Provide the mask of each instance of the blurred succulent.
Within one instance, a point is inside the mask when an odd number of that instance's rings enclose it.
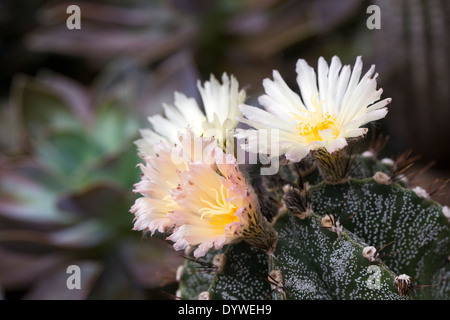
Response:
[[[158,93],[148,88],[157,88],[163,83],[168,87],[182,83],[179,77],[180,73],[189,79],[189,73],[179,69],[176,78],[172,73],[173,69],[186,67],[186,59],[170,59],[170,73],[165,64],[149,76],[129,63],[116,63],[102,73],[89,89],[70,79],[51,72],[42,72],[35,77],[20,75],[15,78],[12,88],[10,104],[2,107],[0,147],[2,151],[0,163],[0,287],[6,298],[41,299],[119,299],[162,298],[173,289],[170,282],[176,272],[169,267],[176,260],[171,248],[162,241],[141,241],[141,235],[131,231],[133,215],[129,213],[129,208],[135,197],[131,190],[133,184],[139,179],[138,158],[133,143],[142,125],[139,108],[152,106],[145,94],[153,94],[154,102],[158,103]],[[69,275],[66,271],[69,265],[79,265],[81,272],[81,290],[67,290],[66,281]]]

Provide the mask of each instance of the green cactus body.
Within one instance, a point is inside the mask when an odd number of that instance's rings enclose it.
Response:
[[[343,183],[329,184],[322,181],[317,169],[312,168],[302,173],[302,181],[310,183],[304,195],[312,213],[301,218],[286,209],[281,209],[279,215],[271,222],[279,237],[274,255],[268,255],[243,242],[229,244],[220,250],[210,250],[207,255],[197,260],[187,254],[187,258],[179,273],[179,297],[183,299],[389,299],[450,299],[450,264],[448,260],[450,249],[450,224],[441,205],[431,200],[422,198],[400,181],[395,183],[374,177],[379,171],[378,176],[387,177],[391,169],[389,165],[368,157],[357,156],[350,179]],[[283,166],[274,181],[295,185],[298,177],[291,166]],[[282,185],[273,188],[269,195],[281,202]],[[334,217],[335,227],[327,227],[321,220]],[[214,264],[214,257],[223,254],[220,265]],[[371,252],[371,259],[366,253]]]

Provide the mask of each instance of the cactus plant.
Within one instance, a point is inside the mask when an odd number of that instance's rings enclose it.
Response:
[[[400,181],[396,182],[383,181],[373,176],[383,174],[391,179],[392,167],[373,158],[359,155],[354,162],[356,169],[349,180],[341,184],[332,185],[322,182],[316,168],[311,168],[309,172],[297,170],[291,165],[284,166],[278,174],[269,180],[282,183],[273,186],[272,191],[265,190],[273,199],[277,199],[280,212],[271,222],[280,236],[273,256],[269,256],[243,242],[228,245],[220,250],[210,252],[202,258],[196,260],[187,253],[186,260],[179,270],[179,298],[194,299],[205,296],[212,299],[407,299],[411,297],[418,299],[448,299],[450,295],[449,276],[450,224],[442,206],[431,200],[422,198]],[[303,182],[317,180],[303,191],[297,184],[299,171]],[[311,206],[311,213],[305,217],[295,214],[296,208],[305,208]],[[406,287],[399,284],[402,275],[411,281]],[[217,264],[214,258],[222,254],[221,264]],[[331,220],[331,227],[326,225],[325,220]]]
[[[137,144],[145,165],[141,165],[142,180],[135,185],[135,191],[143,195],[130,210],[136,215],[135,230],[167,233],[176,250],[185,250],[185,262],[178,270],[179,289],[176,295],[183,299],[404,299],[412,298],[445,299],[449,297],[449,273],[450,233],[449,208],[432,201],[428,193],[419,186],[411,189],[404,174],[413,162],[408,152],[394,159],[378,159],[383,142],[378,139],[362,154],[354,152],[355,146],[368,131],[366,123],[384,118],[390,98],[380,100],[382,89],[376,89],[377,74],[373,75],[374,66],[359,80],[362,69],[361,57],[357,58],[353,71],[334,56],[329,67],[324,58],[319,58],[317,80],[315,71],[301,58],[297,63],[298,82],[302,98],[288,87],[277,71],[272,72],[274,80],[264,79],[265,93],[258,100],[266,110],[242,104],[245,94],[238,94],[237,80],[231,87],[225,75],[222,84],[213,79],[199,87],[207,115],[215,114],[205,118],[192,99],[186,106],[175,96],[175,109],[152,123],[154,131],[149,130]],[[263,155],[282,165],[277,172],[263,170],[267,163],[237,165],[238,154],[230,143],[233,139],[221,139],[224,128],[230,129],[232,116],[238,114],[238,107],[241,112],[237,119],[255,129],[237,129],[234,136],[242,150]],[[177,128],[183,114],[187,119],[195,108],[195,116],[185,120],[194,128],[199,128],[199,135],[192,129],[179,133],[177,142],[166,137],[174,134],[167,127]],[[205,130],[212,127],[216,129],[215,135]]]

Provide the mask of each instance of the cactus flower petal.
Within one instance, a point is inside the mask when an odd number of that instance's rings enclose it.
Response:
[[[280,132],[279,141],[284,150],[271,150],[270,146],[262,148],[246,147],[251,152],[256,150],[274,155],[285,154],[288,159],[295,162],[302,160],[310,151],[325,148],[330,154],[347,146],[347,139],[362,136],[367,132],[367,128],[361,128],[364,124],[384,118],[387,113],[386,105],[391,102],[390,98],[379,101],[382,93],[382,89],[378,89],[373,65],[361,79],[362,63],[361,57],[357,57],[353,70],[348,65],[343,67],[339,57],[333,56],[330,66],[321,56],[318,62],[318,74],[302,59],[298,60],[296,67],[297,80],[300,90],[300,96],[290,89],[277,70],[273,71],[273,80],[266,79],[262,82],[266,93],[258,99],[265,110],[246,105],[239,106],[244,117],[239,118],[240,121],[254,128],[238,131],[238,138],[246,138],[255,137],[254,130],[276,129]]]
[[[239,90],[239,84],[235,77],[222,73],[221,84],[212,74],[209,81],[205,81],[203,85],[199,80],[197,85],[205,112],[204,113],[196,100],[181,93],[175,91],[173,104],[163,104],[163,108],[165,117],[159,114],[149,117],[149,121],[151,125],[152,129],[147,129],[141,130],[141,136],[143,137],[135,142],[138,148],[140,155],[153,154],[152,147],[155,143],[163,141],[172,143],[177,143],[178,137],[177,130],[189,127],[198,136],[215,137],[217,144],[225,150],[227,142],[227,130],[233,130],[238,124],[237,116],[240,115],[239,104],[243,103],[246,97],[246,92],[243,90]]]
[[[156,231],[171,233],[167,239],[173,241],[175,250],[182,250],[189,246],[198,246],[194,253],[196,257],[204,256],[211,247],[218,249],[237,239],[243,239],[266,251],[270,251],[276,238],[275,233],[270,231],[271,227],[259,211],[257,198],[251,186],[247,184],[243,174],[239,171],[237,161],[233,155],[225,154],[222,149],[215,144],[215,140],[202,137],[195,137],[191,129],[179,135],[178,144],[174,145],[164,142],[155,145],[156,156],[146,156],[146,165],[141,164],[142,180],[135,185],[135,190],[144,196],[138,199],[130,210],[136,215],[134,230],[149,230],[152,234]],[[267,235],[271,235],[266,242]]]

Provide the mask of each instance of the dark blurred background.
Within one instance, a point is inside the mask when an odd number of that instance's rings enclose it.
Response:
[[[411,169],[418,174],[409,177],[412,184],[422,186],[431,192],[434,199],[444,204],[450,204],[449,190],[444,181],[450,177],[449,142],[450,49],[450,2],[443,0],[307,0],[299,1],[277,0],[172,0],[168,1],[122,0],[89,1],[1,0],[0,8],[0,297],[8,299],[172,299],[176,289],[175,269],[184,260],[159,238],[150,240],[131,230],[133,217],[128,211],[136,196],[130,191],[139,178],[136,151],[132,141],[138,137],[138,129],[147,126],[146,117],[161,111],[161,102],[172,102],[174,89],[197,98],[196,80],[226,72],[234,74],[242,87],[247,89],[249,103],[255,103],[262,92],[262,80],[277,69],[293,89],[297,90],[295,68],[296,59],[303,58],[315,67],[319,56],[329,59],[337,54],[345,64],[353,64],[357,55],[363,55],[364,70],[376,63],[379,87],[384,89],[383,97],[393,97],[387,118],[377,123],[375,130],[390,138],[381,156],[393,158],[410,149],[413,157],[419,156]],[[68,290],[66,286],[67,267],[73,263],[82,269],[82,290]],[[81,29],[68,30],[66,22],[70,14],[65,11],[70,4],[81,8]],[[366,13],[370,4],[380,7],[381,29],[369,29],[366,23],[372,12]]]

